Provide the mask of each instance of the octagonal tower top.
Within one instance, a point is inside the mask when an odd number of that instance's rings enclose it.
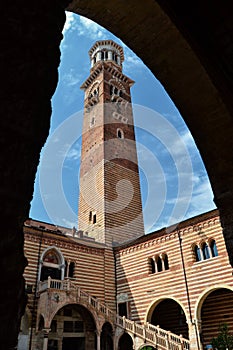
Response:
[[[123,48],[112,40],[103,40],[99,41],[96,41],[89,51],[89,55],[91,62],[91,68],[101,61],[108,61],[112,62],[121,68],[122,67],[122,63],[124,60],[124,55]]]

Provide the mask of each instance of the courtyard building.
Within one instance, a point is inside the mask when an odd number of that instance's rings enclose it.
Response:
[[[72,349],[87,350],[124,350],[183,349],[198,350],[205,349],[217,334],[220,324],[226,323],[233,332],[233,291],[232,268],[229,261],[219,217],[219,212],[215,210],[184,221],[169,229],[165,228],[145,235],[144,231],[138,167],[130,89],[134,82],[122,72],[124,53],[121,46],[110,40],[103,40],[95,43],[89,52],[91,64],[90,74],[81,87],[84,91],[84,113],[80,175],[80,191],[78,221],[78,229],[71,229],[29,219],[24,223],[25,253],[28,263],[24,273],[28,302],[21,324],[18,345],[18,350],[68,350]],[[121,188],[117,187],[120,182]]]

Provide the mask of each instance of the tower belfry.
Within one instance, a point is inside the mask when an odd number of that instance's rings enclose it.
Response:
[[[83,129],[82,134],[82,148],[80,172],[80,192],[78,221],[79,229],[88,232],[89,236],[93,237],[98,241],[110,246],[133,239],[144,234],[141,198],[138,167],[130,89],[134,82],[122,73],[122,63],[124,59],[123,48],[111,40],[103,40],[95,43],[89,51],[91,66],[90,74],[81,87],[85,92]]]

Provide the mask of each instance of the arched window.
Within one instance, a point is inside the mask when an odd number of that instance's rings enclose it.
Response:
[[[161,272],[163,268],[162,267],[162,261],[160,257],[158,255],[157,260],[157,271],[160,272]]]
[[[149,264],[149,271],[152,275],[153,274],[156,272],[155,267],[155,262],[153,258],[149,258],[148,260]]]
[[[202,260],[201,252],[200,247],[199,248],[196,244],[194,248],[195,257],[197,262]]]
[[[67,278],[71,277],[69,278],[73,278],[74,276],[74,272],[75,264],[72,260],[70,263],[70,261],[66,262],[68,261],[65,261],[65,277]]]
[[[203,258],[205,260],[210,258],[209,248],[207,244],[208,243],[204,243],[202,246]]]
[[[43,252],[42,257],[40,265],[40,281],[44,281],[48,279],[49,276],[53,279],[59,279],[59,280],[64,278],[64,269],[65,265],[64,263],[64,259],[59,251],[54,247],[51,248],[46,250]]]
[[[213,240],[211,241],[209,246],[212,254],[212,257],[214,257],[218,256],[218,252],[215,240]]]
[[[113,89],[114,89],[113,85],[110,85],[110,94],[112,97],[113,93]]]
[[[124,134],[122,130],[121,129],[117,129],[117,137],[121,139],[125,138],[124,137]]]
[[[165,253],[163,257],[164,265],[164,269],[167,270],[169,269],[168,257]]]

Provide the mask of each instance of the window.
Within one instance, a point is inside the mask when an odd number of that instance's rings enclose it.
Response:
[[[149,269],[149,273],[152,274],[159,272],[164,271],[169,269],[168,257],[167,254],[161,254],[148,259]]]
[[[40,265],[40,281],[44,281],[48,279],[49,276],[53,279],[59,279],[59,280],[64,278],[64,267],[63,263],[64,263],[63,257],[59,253],[56,248],[51,248],[43,253]]]
[[[199,248],[196,244],[194,248],[194,249],[196,261],[201,261],[202,259],[201,253],[200,250],[200,246]]]
[[[125,138],[124,137],[124,134],[122,130],[121,129],[117,129],[117,137],[121,139]]]
[[[214,257],[218,256],[218,253],[216,244],[215,240],[212,240],[209,245],[212,257]]]
[[[65,277],[68,278],[68,277],[72,278],[74,277],[74,273],[75,263],[71,261],[72,262],[67,261],[69,262],[65,261]]]
[[[205,260],[210,258],[209,249],[208,245],[206,244],[208,243],[204,243],[202,246],[203,258]]]
[[[89,213],[89,223],[95,224],[97,221],[96,217],[96,213],[95,213],[91,211]]]
[[[123,316],[127,317],[128,314],[127,309],[127,302],[122,302],[124,303],[119,303],[118,306],[118,314],[123,317]]]
[[[196,262],[197,262],[209,259],[210,258],[218,256],[218,253],[216,243],[213,239],[208,242],[210,243],[204,242],[203,241],[200,245],[200,246],[196,244],[193,248]]]
[[[110,96],[114,95],[113,94],[113,85],[110,85]]]
[[[164,264],[164,269],[166,270],[170,269],[169,268],[168,258],[166,254],[165,254],[163,258]]]
[[[161,272],[162,270],[162,261],[159,255],[157,258],[157,272]]]
[[[149,264],[149,269],[150,273],[154,274],[156,272],[155,267],[155,262],[153,258],[149,258],[148,260]]]

